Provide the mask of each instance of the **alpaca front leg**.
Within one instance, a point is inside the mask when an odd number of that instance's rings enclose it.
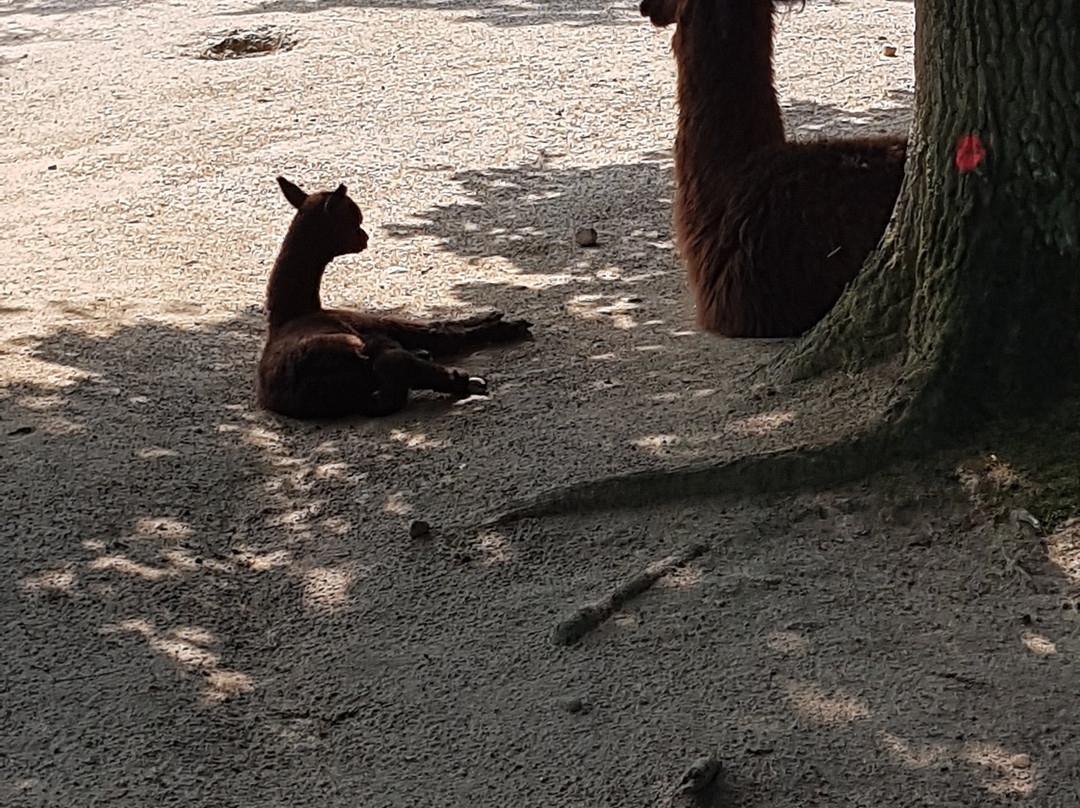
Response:
[[[394,349],[382,352],[374,363],[374,370],[380,380],[380,386],[403,387],[410,389],[430,390],[451,395],[458,398],[463,398],[470,395],[487,393],[486,381],[478,377],[470,377],[462,371],[446,367],[418,356],[413,352],[402,349]]]

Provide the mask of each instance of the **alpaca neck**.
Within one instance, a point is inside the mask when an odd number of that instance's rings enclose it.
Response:
[[[321,310],[320,287],[325,268],[334,256],[321,244],[319,239],[306,232],[302,221],[298,218],[289,229],[270,275],[267,288],[266,306],[270,327],[275,327],[301,316]]]
[[[691,188],[699,181],[705,183],[704,193],[716,194],[715,176],[733,170],[755,149],[784,142],[783,122],[773,83],[772,60],[773,10],[770,0],[700,0],[691,4],[688,18],[679,23],[672,42],[678,69],[679,124],[675,147],[677,165],[683,166],[681,179]]]

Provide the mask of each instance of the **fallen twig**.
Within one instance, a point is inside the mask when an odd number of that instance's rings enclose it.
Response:
[[[598,626],[629,600],[643,593],[663,577],[706,552],[709,548],[705,543],[694,543],[671,555],[651,564],[643,571],[627,580],[604,598],[580,608],[573,615],[559,623],[551,637],[555,645],[573,645],[586,634]]]

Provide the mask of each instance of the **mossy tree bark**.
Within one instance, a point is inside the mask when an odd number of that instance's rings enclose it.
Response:
[[[787,359],[787,367],[800,377],[836,366],[855,368],[889,356],[900,356],[907,372],[902,395],[902,417],[938,432],[976,423],[982,417],[1022,411],[1075,383],[1080,365],[1080,0],[916,0],[916,81],[915,112],[906,177],[893,218],[878,250],[830,315],[806,336]]]

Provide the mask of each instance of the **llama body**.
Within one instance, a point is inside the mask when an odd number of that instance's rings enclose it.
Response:
[[[800,335],[828,312],[884,233],[902,182],[906,145],[902,138],[786,143],[772,72],[773,0],[643,0],[640,11],[659,27],[677,23],[672,45],[677,64],[679,116],[675,146],[675,235],[696,298],[698,323],[705,329],[730,337],[779,337]]]
[[[267,288],[268,338],[259,364],[257,393],[259,406],[295,418],[330,418],[356,414],[382,417],[404,408],[410,389],[428,389],[460,398],[487,391],[485,381],[433,361],[431,357],[457,354],[488,344],[518,340],[528,336],[528,322],[503,320],[499,312],[460,320],[416,320],[322,307],[319,290],[325,268],[334,257],[367,249],[368,235],[361,227],[363,214],[342,185],[332,192],[306,193],[280,176],[277,181],[288,200],[297,210],[272,271]]]

